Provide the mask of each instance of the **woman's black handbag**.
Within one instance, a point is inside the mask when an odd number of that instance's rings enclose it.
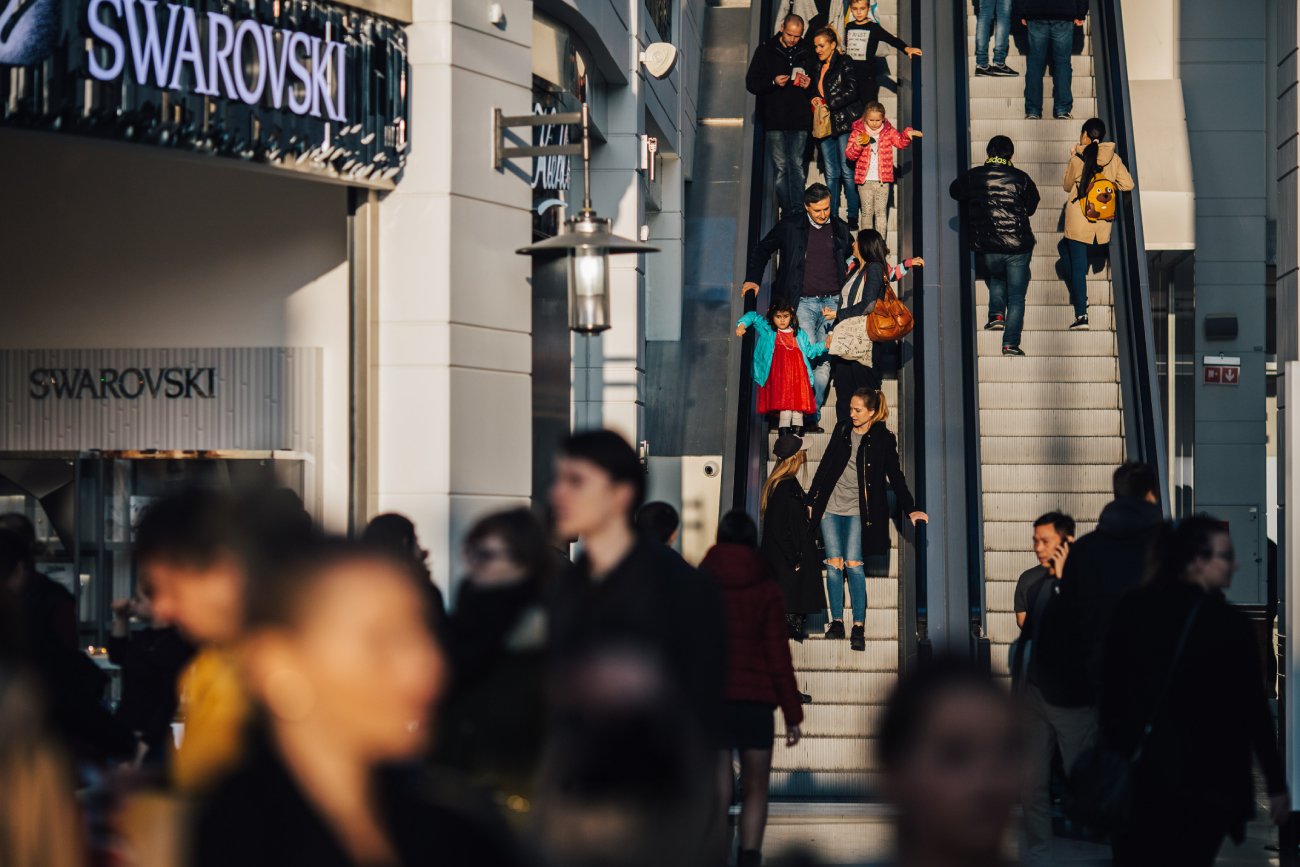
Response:
[[[1070,818],[1096,832],[1112,832],[1127,818],[1134,803],[1134,776],[1157,717],[1163,705],[1192,627],[1202,604],[1201,598],[1189,614],[1177,643],[1169,670],[1133,751],[1127,756],[1100,742],[1080,755],[1070,772],[1068,794],[1065,809]]]

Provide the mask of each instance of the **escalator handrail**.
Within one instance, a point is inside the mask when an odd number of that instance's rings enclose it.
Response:
[[[1155,363],[1156,350],[1147,263],[1139,195],[1127,193],[1121,197],[1112,233],[1111,266],[1127,459],[1143,461],[1156,467],[1162,490],[1168,492],[1168,471],[1164,422]],[[1099,110],[1104,108],[1116,146],[1136,182],[1138,175],[1122,16],[1119,0],[1092,0],[1094,59],[1104,61],[1093,71],[1098,84]],[[1168,516],[1171,506],[1165,496],[1163,508]]]

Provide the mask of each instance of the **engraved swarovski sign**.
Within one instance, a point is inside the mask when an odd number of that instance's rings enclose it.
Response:
[[[291,450],[315,453],[321,433],[321,350],[313,348],[204,348],[200,349],[82,349],[0,350],[0,450],[167,449]]]
[[[405,29],[399,24],[353,8],[315,0],[181,0],[0,0],[0,124],[112,138],[229,157],[326,175],[362,185],[390,186],[403,167],[409,147],[409,70]]]

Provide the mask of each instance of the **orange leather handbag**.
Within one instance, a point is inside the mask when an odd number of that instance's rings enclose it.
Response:
[[[876,303],[873,310],[867,315],[867,332],[870,339],[875,342],[889,342],[898,341],[910,334],[914,326],[914,317],[905,304],[898,299],[892,287],[887,284],[883,293]]]

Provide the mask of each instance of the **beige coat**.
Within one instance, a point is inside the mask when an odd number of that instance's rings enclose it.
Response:
[[[1065,170],[1062,186],[1070,194],[1065,210],[1065,224],[1064,233],[1066,238],[1084,243],[1105,245],[1109,243],[1112,223],[1106,221],[1090,222],[1085,216],[1078,200],[1078,185],[1083,168],[1083,159],[1077,156],[1071,156]],[[1135,182],[1121,159],[1116,155],[1114,143],[1102,141],[1099,145],[1098,156],[1099,174],[1115,183],[1120,191],[1134,190]]]

